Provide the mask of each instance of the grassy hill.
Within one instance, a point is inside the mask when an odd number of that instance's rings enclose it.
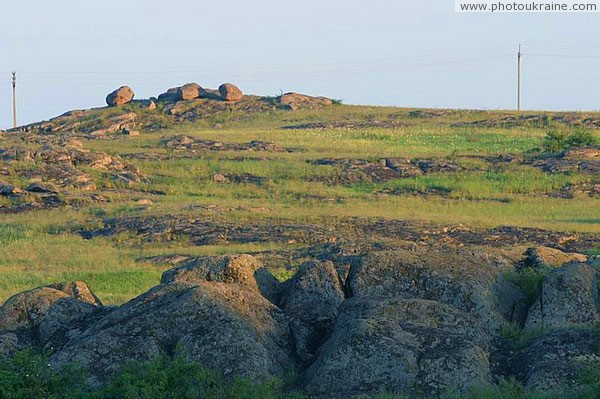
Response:
[[[54,192],[0,196],[0,302],[17,292],[54,281],[85,280],[105,303],[123,303],[156,284],[162,271],[172,266],[172,255],[190,256],[247,252],[276,254],[282,260],[269,266],[280,279],[288,279],[302,259],[301,249],[317,243],[377,244],[399,242],[417,234],[428,235],[428,240],[463,239],[451,232],[468,230],[486,237],[479,245],[491,244],[492,229],[508,225],[525,237],[513,242],[500,235],[500,245],[517,256],[535,239],[522,233],[534,227],[559,243],[572,242],[575,250],[597,253],[600,228],[600,191],[599,158],[547,151],[556,141],[562,151],[569,135],[581,134],[598,139],[599,113],[540,113],[522,114],[500,111],[426,110],[340,105],[292,110],[281,108],[270,98],[247,97],[234,105],[198,99],[169,106],[159,102],[153,111],[140,103],[78,112],[0,135],[2,155],[0,180],[23,190],[36,181],[54,183]],[[50,145],[55,150],[69,145],[94,154],[105,154],[121,161],[136,178],[123,178],[123,169],[92,166],[86,161],[68,163],[93,183],[95,188],[64,181],[48,165],[61,165],[59,161],[14,159],[7,155],[14,148],[29,149],[33,154]],[[548,132],[560,137],[549,144]],[[133,127],[121,128],[120,123],[132,123]]]

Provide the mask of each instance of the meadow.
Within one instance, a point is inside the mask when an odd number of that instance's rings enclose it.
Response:
[[[522,161],[543,154],[544,140],[552,129],[569,132],[572,128],[547,116],[545,122],[485,126],[469,125],[472,121],[505,119],[519,116],[511,112],[477,111],[447,111],[423,117],[414,109],[337,105],[325,109],[290,112],[281,110],[252,114],[237,112],[213,115],[193,122],[167,123],[159,130],[143,130],[140,136],[106,140],[85,140],[84,148],[120,156],[137,167],[148,180],[132,187],[119,184],[94,168],[82,169],[93,177],[104,200],[100,203],[89,201],[63,207],[0,215],[0,303],[14,293],[52,282],[83,279],[106,304],[123,303],[157,284],[163,271],[169,267],[143,261],[145,257],[169,254],[197,255],[248,252],[283,249],[293,244],[271,242],[212,245],[193,245],[184,237],[161,243],[144,241],[128,235],[84,239],[78,232],[82,228],[101,225],[106,218],[182,214],[201,217],[216,206],[220,219],[238,222],[262,220],[275,224],[282,221],[320,223],[324,220],[357,218],[422,221],[442,226],[459,224],[487,229],[503,225],[538,228],[575,234],[600,233],[600,196],[576,191],[568,198],[560,193],[570,188],[600,184],[600,176],[580,171],[549,173],[528,162],[493,162],[494,158],[508,155]],[[458,166],[455,172],[442,171],[382,181],[368,179],[339,183],[335,181],[346,172],[341,165],[319,165],[314,161],[325,159],[378,160],[391,157],[415,160],[442,160]],[[246,143],[256,140],[275,143],[286,150],[276,152],[247,150],[182,152],[167,148],[161,142],[166,138],[183,134],[199,140],[214,140],[226,143]],[[364,124],[359,127],[335,127],[282,129],[287,126],[338,122]],[[215,174],[259,178],[258,182],[216,182]],[[394,121],[393,127],[381,127],[379,121]],[[151,204],[142,204],[139,200],[151,200]],[[85,196],[75,190],[69,194]],[[596,113],[580,117],[598,117]],[[589,131],[597,138],[597,130]]]

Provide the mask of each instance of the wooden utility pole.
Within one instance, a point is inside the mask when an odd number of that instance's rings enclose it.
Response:
[[[523,45],[519,44],[518,57],[517,63],[518,71],[517,93],[517,111],[521,111],[522,99],[522,46]]]
[[[17,126],[17,114],[16,93],[16,72],[12,72],[12,78],[13,98],[13,123],[15,129]]]

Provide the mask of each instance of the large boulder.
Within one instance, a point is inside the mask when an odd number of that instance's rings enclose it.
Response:
[[[190,100],[195,99],[199,97],[202,89],[197,83],[188,83],[179,88],[177,92],[179,100]]]
[[[310,362],[321,345],[329,335],[335,321],[338,309],[344,298],[343,288],[337,270],[331,261],[311,261],[301,265],[296,275],[284,284],[283,295],[278,306],[292,319],[297,356],[305,363]]]
[[[174,102],[178,100],[179,98],[179,93],[180,87],[173,87],[175,88],[170,88],[166,91],[168,92],[163,93],[158,96],[158,101],[167,102]]]
[[[382,391],[405,394],[410,396],[419,392],[434,396],[447,389],[466,390],[473,385],[481,385],[491,381],[488,348],[489,339],[477,320],[466,313],[439,302],[417,299],[370,297],[355,297],[344,302],[340,309],[333,333],[321,350],[317,359],[308,370],[305,389],[312,396],[322,398],[347,398],[362,395],[371,397]]]
[[[373,253],[363,258],[361,262],[352,266],[346,283],[349,294],[358,297],[380,296],[385,297],[415,298],[438,301],[473,315],[486,325],[491,331],[498,331],[506,322],[514,319],[516,311],[525,300],[524,295],[503,277],[504,270],[492,261],[488,262],[464,250],[448,250],[443,252],[432,250],[424,251],[398,250]]]
[[[550,272],[544,279],[540,295],[529,311],[525,325],[525,331],[531,332],[565,328],[576,326],[589,326],[600,321],[600,316],[598,312],[599,298],[598,299],[597,272],[587,264],[579,263],[572,263]]]
[[[238,101],[242,99],[243,95],[242,91],[236,86],[232,84],[228,83],[223,83],[225,84],[220,85],[218,89],[221,96],[223,100],[228,101]]]
[[[45,347],[57,347],[65,344],[69,338],[76,335],[81,327],[102,309],[102,305],[98,298],[93,294],[85,283],[76,281],[41,287],[12,296],[0,308],[0,337],[0,342],[5,341],[13,342],[16,349],[34,345]]]
[[[234,283],[249,288],[258,290],[264,296],[272,302],[277,302],[280,291],[280,282],[268,272],[263,266],[261,262],[252,256],[242,254],[243,255],[208,256],[192,258],[183,264],[173,269],[166,271],[161,278],[161,282],[165,284],[173,282],[202,282],[204,281],[226,283]]]
[[[229,377],[242,376],[260,380],[282,375],[293,366],[290,330],[286,316],[278,308],[263,297],[258,291],[236,282],[228,283],[212,281],[195,280],[191,282],[173,282],[156,287],[108,314],[92,325],[61,350],[53,354],[49,361],[57,368],[75,362],[90,369],[94,384],[100,384],[107,381],[111,375],[131,360],[146,361],[160,355],[171,355],[179,349],[190,358]]]
[[[135,95],[134,91],[128,86],[123,86],[110,93],[106,98],[106,103],[110,106],[114,106],[123,105],[128,103],[132,101]]]
[[[578,388],[578,381],[582,371],[591,366],[597,369],[600,365],[600,345],[598,345],[598,333],[590,329],[575,329],[554,331],[534,340],[524,349],[510,359],[510,365],[514,374],[519,380],[524,382],[527,387],[541,389],[545,391],[560,390],[568,388],[571,393]]]

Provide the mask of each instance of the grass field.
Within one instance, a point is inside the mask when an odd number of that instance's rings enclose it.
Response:
[[[452,126],[458,122],[505,118],[513,113],[458,111],[431,118],[417,118],[407,109],[351,106],[334,106],[322,110],[290,112],[280,111],[250,115],[232,113],[176,125],[122,140],[92,140],[84,142],[85,148],[121,156],[137,166],[150,182],[124,188],[96,169],[82,169],[93,177],[107,201],[17,214],[0,215],[0,301],[19,291],[56,281],[79,279],[86,281],[105,303],[122,303],[158,283],[164,267],[137,261],[143,257],[164,254],[194,254],[230,253],[279,248],[282,244],[235,244],[220,246],[193,246],[183,238],[164,244],[142,242],[119,236],[85,240],[74,232],[77,226],[98,225],[104,218],[137,215],[199,214],[198,205],[215,205],[233,210],[219,216],[229,220],[278,220],[318,222],[329,217],[343,218],[356,217],[425,221],[443,225],[464,224],[475,227],[516,226],[582,233],[600,233],[600,198],[576,192],[572,199],[552,195],[568,187],[600,183],[600,176],[581,172],[547,173],[531,165],[520,163],[491,163],[489,157],[508,154],[519,157],[539,152],[549,128],[568,129],[556,122],[541,126],[492,127]],[[441,172],[385,181],[360,181],[350,184],[330,184],[327,179],[344,173],[342,166],[316,166],[313,161],[326,158],[377,160],[386,157],[421,159],[442,159],[459,165],[461,170],[453,173]],[[200,151],[191,156],[182,157],[160,144],[163,137],[184,134],[203,140],[217,140],[227,143],[245,143],[254,140],[268,141],[296,151],[284,152],[228,151]],[[403,124],[392,128],[370,127],[347,129],[281,129],[284,126],[315,122],[344,121],[356,122],[391,119]],[[216,173],[231,175],[250,175],[264,179],[261,183],[215,183],[212,177]],[[139,206],[139,199],[152,199],[152,206]],[[20,164],[11,164],[8,168],[19,169]],[[13,182],[25,184],[16,177]]]

